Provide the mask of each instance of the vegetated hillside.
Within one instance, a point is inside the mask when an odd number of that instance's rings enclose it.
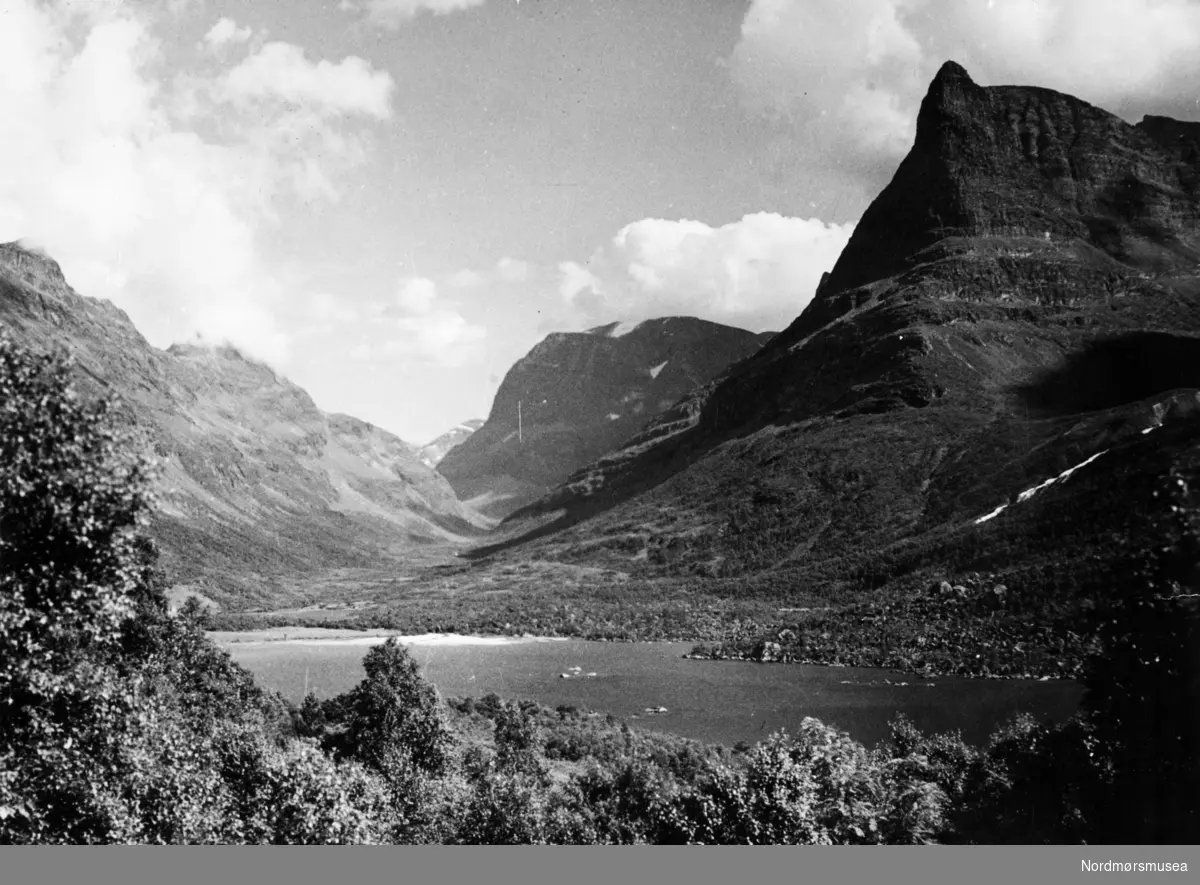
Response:
[[[544,497],[508,518],[506,541],[480,550],[483,555],[521,544],[521,555],[625,568],[635,575],[703,575],[734,578],[741,591],[778,583],[830,596],[904,583],[918,594],[933,580],[979,570],[1050,607],[1054,587],[1078,587],[1114,552],[1112,538],[1149,497],[1152,478],[1194,451],[1197,439],[1196,392],[1200,381],[1200,125],[1150,117],[1135,126],[1071,96],[1035,87],[980,87],[952,61],[940,70],[921,106],[914,146],[857,226],[845,250],[801,316],[764,348]],[[1023,494],[1083,463],[1079,469],[1031,494]]]
[[[461,423],[420,448],[418,453],[422,462],[431,468],[436,467],[449,451],[462,443],[484,424],[484,419],[471,419]]]
[[[464,442],[450,451],[438,466],[460,497],[488,515],[502,516],[540,497],[579,468],[621,443],[654,416],[678,406],[677,401],[694,388],[710,382],[730,364],[749,356],[771,337],[689,317],[669,317],[642,322],[633,327],[615,323],[581,333],[551,333],[511,368],[498,390],[488,421]]]
[[[35,349],[62,348],[74,355],[85,390],[119,395],[124,422],[142,427],[147,444],[161,460],[160,505],[152,529],[163,547],[164,563],[179,592],[192,592],[233,607],[289,599],[300,582],[329,569],[387,566],[418,546],[461,540],[478,531],[479,518],[458,502],[445,479],[420,462],[411,445],[355,417],[322,413],[305,391],[234,349],[176,345],[165,351],[150,347],[122,311],[107,301],[83,297],[71,290],[55,261],[14,244],[0,245],[0,321],[22,342]]]

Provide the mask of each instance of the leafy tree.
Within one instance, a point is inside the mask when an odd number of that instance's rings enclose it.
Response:
[[[85,404],[72,387],[70,362],[57,355],[37,355],[19,346],[4,332],[0,332],[0,703],[6,724],[0,732],[0,756],[7,772],[0,784],[0,841],[113,841],[133,832],[133,824],[115,791],[124,732],[145,722],[136,681],[123,678],[113,664],[125,624],[135,609],[135,597],[150,568],[154,548],[137,538],[151,502],[149,461],[128,452],[128,436],[118,430],[109,400]]]
[[[129,454],[112,418],[112,404],[107,400],[83,404],[70,382],[70,363],[57,355],[36,355],[16,345],[6,333],[0,333],[0,701],[5,707],[11,734],[19,733],[56,696],[78,684],[81,664],[111,650],[119,638],[122,624],[133,612],[133,596],[143,581],[152,551],[137,535],[149,512],[151,464],[144,458]]]
[[[350,692],[346,705],[349,710],[346,731],[334,745],[342,755],[351,756],[376,769],[386,768],[392,750],[400,749],[406,753],[415,767],[428,775],[437,776],[446,771],[453,739],[448,729],[440,699],[434,687],[422,678],[418,665],[405,647],[393,637],[366,653],[363,664],[367,677]]]
[[[544,773],[537,724],[529,712],[514,703],[508,703],[501,707],[495,718],[496,768],[502,772],[524,774],[539,777]]]

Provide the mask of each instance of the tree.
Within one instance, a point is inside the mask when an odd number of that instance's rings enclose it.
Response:
[[[346,730],[338,742],[338,752],[353,757],[372,767],[382,770],[397,749],[403,750],[418,769],[431,776],[443,774],[449,761],[449,751],[453,743],[436,690],[421,677],[418,664],[404,647],[393,637],[366,653],[363,664],[367,677],[353,689],[348,700],[349,713]]]
[[[121,677],[114,664],[124,625],[135,609],[134,598],[153,561],[153,548],[137,537],[151,504],[151,463],[130,451],[127,436],[118,430],[108,399],[85,405],[72,387],[70,363],[60,355],[35,355],[0,331],[0,703],[6,727],[0,731],[0,756],[6,775],[0,783],[0,841],[102,841],[121,837],[137,828],[114,791],[119,778],[111,771],[121,753],[123,730],[144,720],[145,712],[138,709],[137,684]]]
[[[146,522],[151,500],[149,460],[128,453],[126,438],[116,429],[110,400],[84,405],[71,384],[69,362],[57,355],[36,355],[16,345],[6,333],[0,333],[0,697],[14,727],[77,676],[80,661],[111,649],[133,609],[133,595],[143,581],[153,552],[136,533]]]

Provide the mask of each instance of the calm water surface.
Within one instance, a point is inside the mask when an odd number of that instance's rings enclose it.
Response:
[[[884,670],[728,661],[698,661],[681,658],[693,646],[689,643],[615,643],[570,640],[521,642],[503,645],[408,645],[426,676],[446,697],[481,697],[493,692],[505,699],[529,699],[552,707],[563,704],[609,713],[632,724],[729,746],[739,740],[754,742],[779,729],[794,731],[807,715],[848,731],[856,739],[871,746],[886,736],[888,719],[902,711],[925,730],[961,729],[967,740],[982,744],[996,727],[1022,710],[1050,723],[1067,718],[1077,709],[1083,690],[1077,683],[939,678],[925,680]],[[364,677],[361,662],[367,646],[291,640],[221,644],[265,686],[299,702],[306,684],[321,699],[345,692]],[[668,712],[648,714],[645,709],[661,707]],[[562,673],[579,673],[566,680]]]

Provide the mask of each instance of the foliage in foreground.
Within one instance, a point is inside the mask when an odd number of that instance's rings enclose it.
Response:
[[[257,687],[249,675],[205,639],[196,606],[169,615],[154,567],[154,550],[137,533],[149,507],[149,469],[117,434],[105,409],[75,400],[66,369],[55,359],[31,356],[0,336],[0,707],[0,843],[636,843],[1194,842],[1198,840],[1196,566],[1200,532],[1191,486],[1183,475],[1167,477],[1158,522],[1163,543],[1146,565],[1113,577],[1112,592],[1095,613],[1103,648],[1088,670],[1089,697],[1080,716],[1054,728],[1019,718],[978,749],[951,735],[924,736],[902,719],[894,722],[891,739],[873,751],[812,718],[794,735],[781,734],[735,752],[637,731],[569,708],[553,711],[492,697],[447,704],[423,679],[404,647],[391,640],[366,655],[364,681],[345,696],[294,707]]]

